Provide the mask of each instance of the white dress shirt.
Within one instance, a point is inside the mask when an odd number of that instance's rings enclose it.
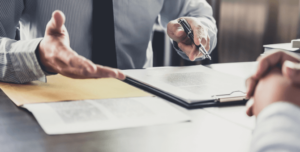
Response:
[[[91,58],[92,26],[92,0],[0,0],[0,81],[19,83],[23,83],[35,80],[46,81],[45,75],[40,66],[35,55],[35,51],[41,40],[44,35],[45,28],[54,10],[60,10],[64,12],[66,17],[66,22],[65,24],[70,36],[71,48],[81,55],[89,59]],[[156,19],[159,17],[161,25],[165,28],[168,22],[177,18],[186,16],[197,17],[207,27],[211,41],[209,53],[215,48],[217,42],[216,35],[217,31],[215,21],[212,16],[212,10],[208,3],[204,0],[113,0],[116,48],[118,68],[123,69],[145,68],[152,66],[152,51],[150,41],[152,37],[152,29]],[[20,20],[21,41],[14,41],[15,35],[16,27]],[[177,49],[177,52],[185,59],[189,59],[181,50]]]
[[[251,146],[251,152],[300,152],[300,108],[293,104],[286,102],[276,102],[265,108],[259,115],[257,119],[256,128],[255,128]]]

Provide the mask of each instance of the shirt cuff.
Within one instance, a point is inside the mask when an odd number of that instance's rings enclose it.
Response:
[[[178,47],[178,43],[175,41],[171,40],[171,44],[172,43],[174,48],[179,55],[184,59],[190,61],[191,61],[185,53]],[[203,54],[201,57],[196,59],[195,61],[200,61],[205,59],[205,57]]]
[[[208,50],[208,52],[210,55],[212,51],[216,48],[217,42],[217,35],[218,29],[216,27],[215,22],[205,17],[200,17],[198,18],[203,25],[204,26],[207,28],[209,37],[210,37],[210,50]]]
[[[283,151],[296,152],[300,151],[300,147],[297,141],[300,141],[300,132],[299,128],[300,122],[300,108],[292,103],[286,102],[277,102],[270,105],[263,110],[261,112],[258,116],[257,119],[256,127],[253,133],[252,141],[251,146],[251,152],[269,152],[274,151],[279,152]]]
[[[257,118],[257,124],[259,124],[264,121],[268,118],[275,114],[277,115],[279,114],[292,115],[292,116],[296,115],[300,116],[300,112],[300,108],[296,105],[289,102],[285,102],[281,101],[283,102],[277,102],[270,105],[263,109],[260,113]],[[299,121],[300,119],[300,117],[299,116]]]
[[[38,39],[27,40],[23,41],[18,41],[18,45],[16,45],[13,52],[11,53],[10,58],[11,58],[13,67],[17,77],[18,78],[20,83],[24,83],[37,80],[44,82],[46,82],[46,75],[42,69],[37,59],[36,54],[35,52],[42,38],[38,38]],[[20,44],[23,43],[25,44]]]

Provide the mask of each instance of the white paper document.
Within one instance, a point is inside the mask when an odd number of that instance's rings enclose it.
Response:
[[[245,95],[245,84],[244,79],[223,73],[216,71],[200,65],[196,66],[180,67],[169,67],[155,68],[143,70],[122,70],[126,75],[131,78],[147,85],[158,89],[166,92],[186,101],[186,102],[191,103],[205,101],[210,100],[214,100],[216,95],[229,95],[233,92],[237,92],[239,96]]]
[[[189,121],[190,118],[167,103],[162,99],[155,97],[137,97],[135,98],[124,98],[112,99],[90,100],[74,101],[64,102],[46,103],[30,104],[25,104],[24,108],[28,109],[35,117],[46,133],[51,135],[58,134],[62,134],[77,133],[107,130],[126,128],[159,124]]]
[[[294,48],[292,47],[292,43],[282,43],[278,44],[270,44],[262,46],[265,48],[270,48],[268,49],[266,50],[268,51],[274,49],[281,49],[291,51],[296,51],[300,49],[298,48]]]
[[[216,107],[204,108],[205,111],[209,111],[208,112],[223,118],[228,120],[239,125],[248,129],[252,130],[255,128],[256,120],[254,116],[250,117],[246,114],[246,111],[247,107],[245,106],[233,106],[231,107]]]

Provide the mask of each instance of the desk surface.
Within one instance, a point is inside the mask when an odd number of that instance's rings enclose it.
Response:
[[[222,112],[235,111],[230,109],[240,109],[244,108],[243,106],[212,109],[205,109],[187,110],[175,105],[174,106],[191,116],[192,122],[161,125],[133,128],[108,131],[103,131],[87,133],[64,135],[58,135],[52,136],[48,135],[44,132],[31,113],[21,108],[16,107],[4,93],[0,90],[0,152],[14,152],[25,151],[36,152],[47,151],[56,152],[54,151],[65,152],[70,151],[75,152],[90,151],[113,152],[174,152],[207,151],[211,152],[216,151],[225,151],[236,152],[247,151],[251,138],[252,129],[244,125],[239,124],[240,118],[233,120],[223,116]],[[233,74],[242,77],[247,77],[250,73],[250,69],[255,69],[255,63],[247,62],[249,63],[240,63],[218,64],[207,66],[219,71]]]

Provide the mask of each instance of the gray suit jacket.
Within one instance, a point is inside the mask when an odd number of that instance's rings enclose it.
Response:
[[[46,81],[45,74],[41,69],[35,55],[35,51],[44,34],[45,28],[54,10],[60,10],[64,12],[66,17],[66,27],[69,33],[71,46],[77,53],[89,59],[91,58],[91,45],[92,33],[91,29],[92,19],[92,0],[0,0],[0,81],[19,83],[23,83],[35,80]],[[145,68],[152,66],[152,52],[150,40],[152,36],[152,30],[155,20],[159,17],[161,25],[165,28],[169,21],[173,20],[179,17],[188,16],[197,17],[202,24],[208,28],[209,34],[211,41],[211,48],[210,53],[215,47],[217,42],[216,35],[217,31],[215,21],[212,16],[212,9],[205,0],[113,0],[113,4],[115,25],[115,34],[118,68],[123,69]],[[14,41],[15,36],[16,26],[20,21],[21,41]],[[177,49],[177,51],[183,58],[188,59],[186,55],[181,50]]]

